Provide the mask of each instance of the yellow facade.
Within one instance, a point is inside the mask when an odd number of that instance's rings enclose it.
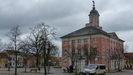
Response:
[[[0,58],[0,68],[5,68],[9,65],[8,64],[7,58]]]

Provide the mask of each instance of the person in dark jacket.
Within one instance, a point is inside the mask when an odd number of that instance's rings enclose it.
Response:
[[[69,74],[70,70],[69,67],[67,67],[67,71]]]
[[[38,67],[38,71],[40,72],[40,67]]]
[[[70,69],[70,73],[73,73],[73,66],[71,64],[69,68]]]

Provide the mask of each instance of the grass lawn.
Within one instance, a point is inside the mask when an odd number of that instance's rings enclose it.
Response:
[[[56,67],[52,67],[55,68],[61,68],[61,66],[54,66]]]

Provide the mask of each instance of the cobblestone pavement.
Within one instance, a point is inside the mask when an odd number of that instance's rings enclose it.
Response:
[[[32,68],[27,68],[27,73],[24,73],[24,70],[26,69],[22,68],[18,68],[17,70],[17,74],[20,75],[44,75],[44,69],[42,68],[41,67],[40,72],[35,73],[37,72],[30,72],[30,69]],[[60,69],[56,68],[56,69],[51,67],[50,70],[50,74],[48,75],[70,75],[70,73],[64,73],[62,69]],[[13,75],[15,70],[14,68],[10,68],[10,70],[9,72],[7,68],[0,68],[0,75]]]
[[[24,73],[24,68],[18,68],[17,74],[20,75],[44,75],[43,72],[44,74],[44,69],[41,68],[40,73],[39,72],[35,73],[36,72],[30,72],[30,68],[27,68],[27,73]],[[52,73],[47,75],[73,75],[70,73],[64,73],[62,69],[57,69],[56,67],[56,69],[51,67],[50,69],[50,73]],[[123,72],[109,73],[105,74],[108,75],[133,75],[133,70],[123,70]],[[14,73],[14,68],[11,68],[11,72],[10,70],[9,72],[7,68],[0,68],[0,75],[13,75]]]
[[[133,70],[124,70],[121,72],[111,73],[107,73],[107,75],[133,75]]]

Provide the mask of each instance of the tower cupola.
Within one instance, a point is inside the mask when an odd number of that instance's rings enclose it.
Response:
[[[92,1],[93,2],[93,6],[91,11],[90,12],[88,16],[89,16],[89,23],[85,25],[88,27],[89,26],[93,26],[99,29],[101,29],[101,27],[99,25],[99,16],[100,16],[98,12],[95,8],[95,3],[96,2]]]
[[[91,11],[90,12],[89,16],[92,15],[98,15],[99,17],[99,14],[97,10],[95,8],[95,2],[93,0],[93,7]]]

